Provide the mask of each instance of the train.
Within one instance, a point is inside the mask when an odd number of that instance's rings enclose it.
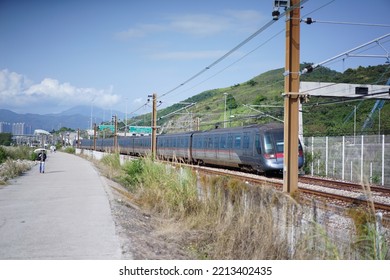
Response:
[[[229,168],[233,168],[256,173],[269,174],[281,173],[283,169],[284,151],[284,129],[282,124],[274,123],[260,125],[252,125],[240,127],[215,129],[204,131],[197,131],[169,134],[163,134],[157,135],[156,156],[161,159],[183,162],[202,165],[209,165]],[[119,153],[135,156],[146,156],[150,154],[152,141],[151,135],[143,136],[118,137],[117,141]],[[105,139],[96,139],[95,148],[93,139],[84,139],[80,140],[79,148],[84,149],[95,149],[99,151],[110,152],[114,150],[114,138],[107,138]],[[301,143],[299,141],[298,150],[298,165],[300,169],[304,163],[304,157]]]

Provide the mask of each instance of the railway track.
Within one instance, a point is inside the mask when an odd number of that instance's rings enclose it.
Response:
[[[343,181],[337,181],[326,178],[317,177],[309,176],[302,176],[299,178],[299,182],[303,183],[312,184],[316,184],[327,187],[332,188],[338,189],[342,189],[354,191],[365,191],[369,190],[373,192],[384,193],[382,194],[390,195],[390,187],[385,187],[374,185],[364,185],[351,182]]]
[[[364,189],[362,185],[345,182],[335,181],[327,179],[311,177],[300,177],[299,181],[298,190],[305,194],[312,195],[343,202],[353,204],[365,206],[372,205],[377,210],[385,211],[390,213],[390,189],[377,186],[371,186]],[[278,178],[270,178],[262,176],[229,170],[198,166],[190,166],[190,167],[201,172],[215,175],[226,176],[231,176],[249,183],[257,185],[265,185],[274,187],[278,189],[282,190],[283,186],[283,180]]]
[[[365,185],[342,181],[337,181],[324,178],[304,176],[299,179],[300,184],[299,189],[306,193],[339,200],[350,203],[362,205],[373,205],[376,210],[390,211],[390,188]]]

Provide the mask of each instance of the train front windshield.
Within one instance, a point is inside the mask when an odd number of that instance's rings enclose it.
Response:
[[[283,132],[281,131],[279,132],[265,133],[264,136],[264,151],[265,151],[264,155],[265,157],[270,159],[275,158],[281,158],[283,157],[284,145],[284,139]]]
[[[284,135],[283,131],[276,131],[272,132],[266,133],[264,135],[264,142],[265,158],[272,159],[282,158],[284,157],[283,152],[284,154]],[[300,140],[298,144],[299,146],[298,150],[299,152],[299,156],[302,157],[303,155],[302,147],[300,142]]]

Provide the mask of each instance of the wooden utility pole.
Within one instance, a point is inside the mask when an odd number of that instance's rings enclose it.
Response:
[[[152,97],[153,99],[152,119],[152,147],[151,145],[152,153],[152,159],[155,160],[157,151],[157,140],[156,136],[157,128],[157,94],[154,93]]]
[[[283,191],[292,194],[298,189],[298,148],[299,112],[299,90],[300,50],[300,13],[299,0],[290,0],[290,7],[296,5],[298,6],[287,13],[286,26],[286,50],[285,73],[285,86],[284,109],[284,163],[283,176],[284,182],[283,187]]]

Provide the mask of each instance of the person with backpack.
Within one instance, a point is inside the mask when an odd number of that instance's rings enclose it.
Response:
[[[45,171],[45,161],[47,157],[46,152],[47,151],[43,150],[42,151],[38,153],[37,159],[39,160],[39,169],[40,173],[44,173]]]

